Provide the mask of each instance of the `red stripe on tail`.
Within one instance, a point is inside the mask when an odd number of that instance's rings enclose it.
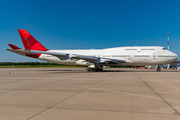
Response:
[[[20,35],[25,48],[25,49],[32,50],[37,50],[45,51],[49,50],[47,49],[39,42],[30,34],[24,29],[20,29],[18,30]]]

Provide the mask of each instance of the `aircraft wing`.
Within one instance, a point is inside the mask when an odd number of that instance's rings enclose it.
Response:
[[[125,62],[127,61],[123,60],[118,60],[114,59],[102,58],[94,56],[89,56],[76,54],[62,53],[50,51],[43,51],[31,50],[32,53],[37,53],[37,54],[39,53],[51,55],[59,57],[66,57],[70,59],[74,59],[78,60],[80,59],[88,61],[94,63],[107,63],[105,64],[109,63],[113,63],[116,64],[120,62],[124,63]]]
[[[73,59],[81,59],[91,62],[105,64],[103,63],[107,64],[112,63],[117,64],[121,62],[121,63],[125,63],[127,61],[123,60],[119,60],[115,59],[104,58],[92,56],[77,55],[70,55],[70,58]]]
[[[59,57],[63,57],[67,56],[71,59],[81,59],[89,61],[98,61],[98,57],[93,56],[89,56],[74,54],[63,53],[57,52],[47,51],[43,51],[31,50],[31,52],[39,54],[37,53],[40,53],[50,55],[56,56]]]

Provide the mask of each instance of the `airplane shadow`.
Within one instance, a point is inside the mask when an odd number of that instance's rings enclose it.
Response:
[[[150,69],[152,70],[140,70],[132,69],[130,70],[105,70],[97,72],[93,71],[95,72],[88,71],[88,72],[84,70],[37,70],[40,71],[49,71],[50,73],[50,71],[58,73],[62,72],[63,73],[97,73],[112,72],[155,72],[159,73],[164,72],[180,72],[180,71],[172,70],[174,71],[167,70],[163,70],[159,72],[158,72],[155,70]]]
[[[41,71],[74,71],[72,70],[38,70]]]
[[[106,72],[155,72],[159,73],[164,72],[180,72],[180,71],[172,70],[174,71],[167,70],[163,70],[159,72],[158,72],[155,70],[104,70],[100,72],[99,73],[103,72],[101,73]],[[89,73],[93,73],[91,72],[86,72]],[[97,73],[99,72],[94,72]]]

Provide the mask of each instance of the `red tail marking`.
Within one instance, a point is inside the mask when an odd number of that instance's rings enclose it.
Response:
[[[18,30],[20,35],[25,48],[26,49],[33,50],[37,50],[45,51],[49,50],[47,49],[39,42],[30,34],[24,29],[20,29]]]
[[[12,44],[7,44],[14,50],[15,50],[22,49]]]

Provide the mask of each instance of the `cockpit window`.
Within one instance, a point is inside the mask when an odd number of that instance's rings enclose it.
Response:
[[[168,50],[165,48],[163,48],[163,50]]]

